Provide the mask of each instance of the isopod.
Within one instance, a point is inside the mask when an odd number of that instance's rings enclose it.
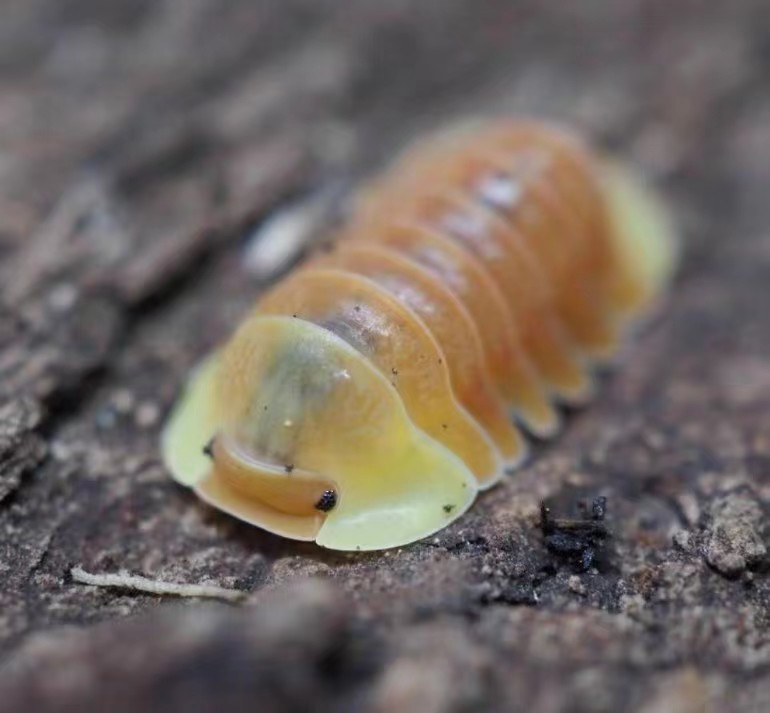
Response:
[[[654,304],[674,271],[678,241],[662,201],[627,167],[593,149],[564,128],[534,121],[487,120],[466,123],[416,144],[359,194],[331,249],[311,257],[261,297],[229,340],[194,371],[163,432],[163,454],[172,476],[214,507],[278,535],[340,550],[376,550],[408,544],[434,533],[464,514],[479,493],[527,458],[527,434],[542,438],[554,437],[560,426],[559,404],[584,404],[594,392],[593,367],[613,358],[630,326]]]

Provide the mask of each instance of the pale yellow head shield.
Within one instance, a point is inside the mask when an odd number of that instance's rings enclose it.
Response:
[[[368,550],[399,546],[434,533],[462,514],[472,504],[477,488],[473,475],[455,454],[414,427],[391,383],[354,349],[330,332],[300,319],[258,316],[246,321],[221,353],[207,361],[195,373],[166,430],[163,443],[165,459],[176,480],[193,488],[201,498],[229,514],[283,536],[314,541],[323,546],[344,550]]]

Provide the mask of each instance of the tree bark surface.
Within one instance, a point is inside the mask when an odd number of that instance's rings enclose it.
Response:
[[[0,711],[108,710],[631,711],[770,711],[770,200],[770,14],[766,0],[593,2],[244,0],[4,0],[0,9]],[[246,257],[272,215],[334,202],[414,137],[455,117],[500,113],[561,118],[646,169],[669,198],[686,242],[682,268],[661,311],[633,340],[617,369],[602,377],[596,402],[567,416],[563,435],[538,447],[528,465],[479,500],[469,514],[430,540],[381,554],[342,554],[281,540],[212,511],[170,480],[158,457],[159,427],[191,366],[229,332],[282,265],[253,274]],[[122,587],[92,587],[74,579],[72,568],[166,582],[213,585],[245,593],[237,603],[205,602]],[[580,517],[579,503],[608,498],[600,537],[554,541],[542,527],[540,505],[547,502],[552,518]]]

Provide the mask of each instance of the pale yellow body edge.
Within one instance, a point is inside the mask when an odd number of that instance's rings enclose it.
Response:
[[[643,287],[643,298],[631,314],[622,316],[632,319],[648,313],[653,305],[666,292],[680,258],[682,243],[670,209],[663,198],[641,173],[628,164],[609,157],[604,157],[601,166],[602,187],[616,250],[621,257],[625,267]]]

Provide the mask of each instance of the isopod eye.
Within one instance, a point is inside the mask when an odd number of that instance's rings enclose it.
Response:
[[[190,410],[205,404],[209,429],[215,431],[213,457],[202,476],[200,467],[194,480],[175,470],[176,478],[195,488],[201,497],[219,508],[270,531],[296,539],[315,539],[319,544],[337,549],[378,549],[401,545],[431,534],[449,522],[443,504],[454,503],[451,520],[469,507],[477,491],[474,477],[458,457],[415,427],[390,383],[363,356],[331,332],[302,320],[288,317],[256,317],[245,322],[219,356],[217,365],[204,368],[169,428],[177,431],[166,440],[169,466],[184,466],[189,453],[208,441],[203,429],[185,429],[183,421],[193,422]]]

